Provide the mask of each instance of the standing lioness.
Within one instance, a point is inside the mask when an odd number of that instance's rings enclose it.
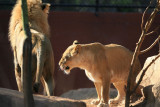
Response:
[[[109,95],[109,91],[110,83],[113,83],[116,88],[118,91],[118,96],[110,103],[116,103],[124,99],[125,95],[125,88],[130,67],[130,63],[132,58],[133,53],[124,47],[116,44],[103,45],[99,43],[83,44],[78,44],[74,41],[73,45],[69,46],[63,54],[63,55],[59,63],[61,69],[67,74],[69,74],[71,69],[77,67],[85,70],[85,72],[88,78],[92,81],[93,81],[97,91],[98,96],[98,100],[96,100],[92,101],[93,104],[104,105],[108,105]],[[131,89],[135,83],[135,79],[137,75],[141,69],[141,66],[139,60],[136,61],[136,66],[132,75],[131,84]]]

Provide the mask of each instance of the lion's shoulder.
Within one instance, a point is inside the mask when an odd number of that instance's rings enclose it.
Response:
[[[123,46],[118,44],[107,44],[109,45],[105,45],[105,49],[109,51],[114,51],[121,52],[132,53],[130,50]]]

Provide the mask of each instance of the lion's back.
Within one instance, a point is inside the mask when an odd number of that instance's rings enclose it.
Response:
[[[105,45],[106,51],[106,55],[108,63],[108,64],[111,70],[113,75],[117,78],[123,78],[123,79],[128,77],[128,73],[129,73],[131,62],[133,54],[130,50],[120,45],[114,44],[108,44],[110,45]],[[139,61],[139,59],[137,59],[136,62],[136,70],[134,72],[134,76],[138,76],[137,75],[141,69],[141,65]]]

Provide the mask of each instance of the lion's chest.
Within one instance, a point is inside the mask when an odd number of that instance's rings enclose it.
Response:
[[[96,76],[97,75],[94,75],[86,70],[85,71],[85,72],[87,76],[90,80],[94,82],[98,82],[99,81]]]

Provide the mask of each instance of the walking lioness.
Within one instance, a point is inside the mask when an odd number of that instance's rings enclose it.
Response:
[[[45,90],[45,94],[49,95],[47,96],[53,95],[54,87],[54,81],[53,77],[54,69],[54,59],[52,47],[49,39],[50,35],[50,28],[48,22],[48,15],[50,4],[43,4],[41,0],[27,0],[28,10],[29,27],[30,27],[32,43],[32,63],[31,61],[32,67],[33,83],[33,91],[38,92],[39,85],[41,80],[42,83]],[[23,56],[25,56],[25,52],[23,50],[26,46],[25,42],[27,38],[24,32],[23,27],[22,19],[21,4],[21,0],[17,0],[17,2],[13,8],[10,20],[9,29],[9,38],[13,52],[14,56],[15,74],[19,92],[20,91],[23,91],[23,74],[25,66],[26,66],[24,62],[28,58]]]
[[[118,91],[118,96],[110,102],[113,103],[117,103],[124,99],[125,95],[125,87],[126,85],[129,72],[131,60],[133,55],[131,51],[120,45],[115,44],[103,45],[100,43],[83,44],[79,44],[75,42],[70,46],[69,46],[63,54],[63,55],[59,63],[60,68],[67,74],[69,74],[71,69],[75,68],[76,67],[83,69],[84,69],[87,76],[90,80],[94,82],[98,96],[97,100],[92,101],[92,104],[97,104],[95,105],[104,106],[102,105],[108,106],[109,94],[110,83],[113,83],[116,88]],[[136,66],[132,75],[131,84],[131,88],[133,87],[137,75],[141,69],[141,66],[139,60],[136,61]]]

